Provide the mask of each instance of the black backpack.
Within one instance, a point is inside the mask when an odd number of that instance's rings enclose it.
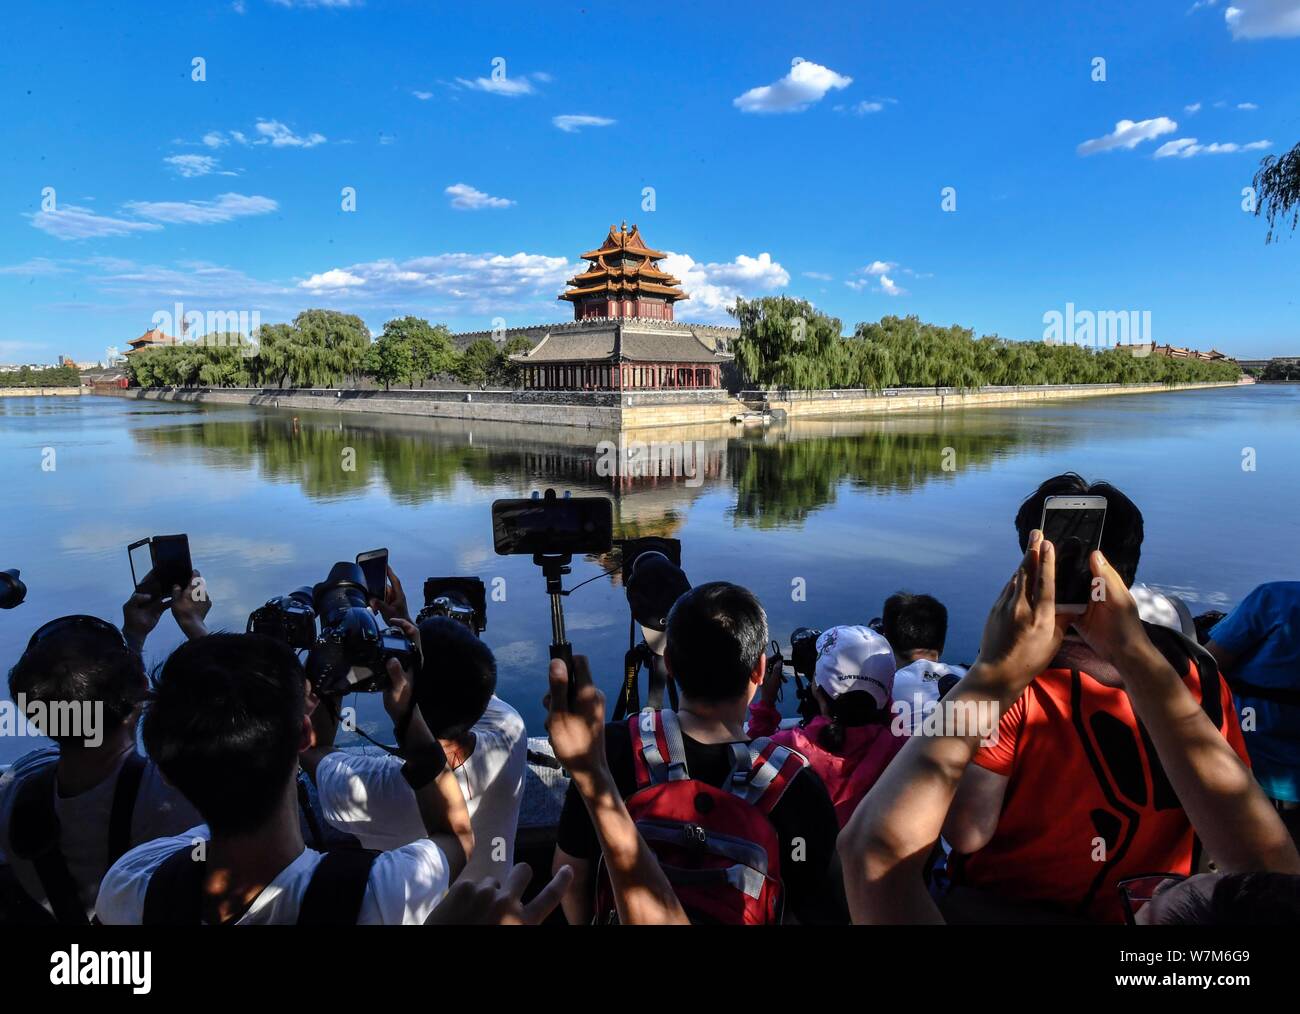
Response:
[[[377,851],[345,848],[324,853],[300,902],[297,926],[354,926],[357,921]],[[202,890],[207,871],[207,862],[191,858],[191,846],[187,844],[170,854],[153,872],[146,889],[142,917],[142,925],[199,925],[202,921]]]
[[[31,862],[53,911],[53,916],[23,890],[11,871],[0,872],[0,924],[25,925],[48,923],[85,926],[89,924],[78,888],[60,848],[60,824],[54,808],[57,768],[57,751],[53,751],[54,762],[46,764],[22,779],[16,791],[9,833],[10,847],[15,856]],[[118,772],[111,808],[107,840],[108,868],[130,848],[134,808],[147,760],[132,749]]]

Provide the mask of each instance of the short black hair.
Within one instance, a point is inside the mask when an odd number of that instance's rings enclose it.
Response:
[[[146,698],[148,683],[141,657],[108,631],[81,628],[43,638],[28,647],[7,675],[11,699],[17,702],[21,694],[27,703],[40,702],[49,707],[56,704],[100,704],[106,731],[128,721]],[[85,742],[85,736],[53,735],[62,748],[78,748]],[[61,731],[53,728],[40,730],[44,734]]]
[[[1171,898],[1159,921],[1166,925],[1205,925],[1220,926],[1295,925],[1300,918],[1300,875],[1272,872],[1248,872],[1218,876],[1210,891],[1182,891],[1177,898]]]
[[[436,738],[455,739],[465,734],[482,717],[496,688],[497,674],[495,659],[489,648],[465,624],[446,616],[431,616],[419,625],[423,657],[420,670],[415,680],[415,699],[424,720]]]
[[[669,670],[684,695],[696,700],[713,703],[731,700],[745,695],[753,671],[763,656],[768,640],[768,628],[765,612],[756,597],[745,588],[726,582],[711,582],[694,588],[680,597],[673,606],[668,617],[665,657]]]
[[[166,777],[199,812],[214,833],[242,833],[257,829],[272,815],[296,769],[305,707],[305,672],[294,651],[283,642],[258,634],[215,633],[180,645],[158,669],[145,711],[142,732],[145,749]]]
[[[929,594],[914,594],[900,590],[885,600],[882,621],[882,632],[897,655],[916,650],[929,650],[942,653],[945,645],[948,623],[948,614],[945,606]]]
[[[1144,534],[1144,523],[1141,511],[1122,491],[1107,482],[1089,483],[1076,473],[1068,472],[1045,480],[1021,505],[1014,521],[1022,553],[1027,547],[1030,532],[1041,527],[1044,501],[1051,496],[1104,496],[1107,501],[1106,516],[1099,548],[1120,576],[1130,588],[1135,581]]]

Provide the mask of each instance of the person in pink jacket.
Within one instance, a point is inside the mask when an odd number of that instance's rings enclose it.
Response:
[[[802,728],[779,729],[780,714],[775,704],[781,683],[779,667],[769,666],[758,699],[751,705],[748,731],[751,738],[765,736],[804,755],[827,788],[841,828],[846,824],[857,806],[908,739],[891,730],[891,705],[896,662],[891,646],[883,636],[866,626],[838,626],[824,631],[818,639],[813,691],[822,713]]]

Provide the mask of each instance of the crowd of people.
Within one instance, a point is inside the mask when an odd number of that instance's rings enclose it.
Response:
[[[353,720],[341,696],[321,692],[290,645],[260,634],[209,632],[201,578],[164,596],[132,595],[119,627],[93,616],[65,616],[40,626],[7,676],[11,696],[51,740],[0,775],[0,924],[72,924],[738,923],[1295,923],[1300,915],[1300,581],[1264,584],[1214,623],[1138,582],[1143,514],[1119,489],[1070,474],[1050,478],[1025,499],[1014,519],[1022,559],[989,612],[976,659],[967,667],[944,660],[948,612],[934,596],[901,592],[885,600],[878,620],[860,614],[820,633],[802,722],[781,718],[784,666],[773,656],[764,607],[748,589],[721,580],[693,587],[669,560],[657,558],[659,601],[635,587],[639,561],[627,590],[672,701],[612,723],[584,656],[549,663],[545,734],[567,781],[548,882],[514,855],[530,752],[524,720],[497,693],[496,661],[472,627],[444,615],[413,622],[396,573],[372,607],[416,645],[410,664],[389,660],[382,698],[396,748],[365,751],[335,747]],[[1094,593],[1082,614],[1056,608],[1057,549],[1039,529],[1045,499],[1054,495],[1105,496],[1108,508],[1100,548],[1089,557]],[[142,660],[147,637],[169,610],[187,639],[149,675]],[[102,724],[93,738],[52,720],[66,704],[93,708]]]

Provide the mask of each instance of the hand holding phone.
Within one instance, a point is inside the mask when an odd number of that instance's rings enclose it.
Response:
[[[365,577],[368,598],[385,602],[385,591],[388,568],[388,551],[385,547],[358,554],[355,562],[360,566]]]
[[[169,600],[173,587],[188,588],[194,577],[187,534],[150,536],[128,546],[128,558],[131,569],[133,584],[137,593],[161,600]]]

